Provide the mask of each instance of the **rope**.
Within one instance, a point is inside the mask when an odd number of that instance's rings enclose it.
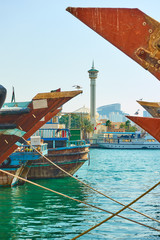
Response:
[[[147,194],[160,184],[160,182],[159,182],[156,184],[145,192],[145,193],[142,194],[134,200],[127,205],[125,206],[121,209],[115,213],[111,215],[111,216],[97,224],[89,229],[85,231],[77,236],[71,239],[74,240],[86,234],[92,230],[96,228],[109,220],[116,216],[130,206],[136,202]]]
[[[62,171],[66,174],[79,182],[89,188],[101,195],[102,195],[107,198],[123,206],[125,206],[125,204],[123,204],[120,202],[116,200],[101,192],[90,186],[77,178],[73,176],[69,173],[67,172],[62,168],[53,162],[48,158],[46,156],[42,155],[42,153],[38,151],[35,147],[30,144],[22,137],[22,139],[38,153],[44,158],[48,161],[53,165]],[[146,214],[139,212],[139,211],[129,207],[129,209],[143,216],[159,223],[160,223],[160,221],[151,217]]]
[[[19,176],[16,176],[16,175],[1,169],[0,168],[0,172],[4,173],[8,175],[12,176],[24,181],[41,188],[49,191],[59,195],[75,201],[79,203],[81,203],[94,208],[105,212],[113,215],[110,216],[112,216],[115,214],[111,212],[101,208],[84,202],[80,200],[76,199],[64,194],[51,189],[41,185],[33,182],[29,180],[23,178]],[[160,232],[160,230],[155,228],[142,223],[136,221],[120,215],[118,213],[117,216],[124,219],[135,223],[149,228],[156,231]]]

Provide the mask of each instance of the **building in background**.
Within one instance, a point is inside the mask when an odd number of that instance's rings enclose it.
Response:
[[[114,103],[116,104],[111,104],[102,106],[97,108],[97,112],[99,113],[99,118],[102,119],[107,119],[111,121],[112,122],[124,122],[128,119],[124,116],[130,115],[126,113],[124,113],[121,109],[121,104],[119,103]]]

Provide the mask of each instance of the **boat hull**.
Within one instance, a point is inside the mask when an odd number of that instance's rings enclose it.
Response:
[[[54,149],[50,150],[48,155],[46,157],[64,170],[72,175],[88,160],[88,155],[89,149],[88,145],[83,147],[66,148],[62,149]],[[30,166],[26,166],[30,169],[29,170],[27,178],[31,180],[40,179],[59,178],[63,178],[68,176],[68,175],[59,169],[44,158],[39,159],[41,160],[32,161],[32,165]]]
[[[26,168],[26,164],[29,166],[31,163],[30,159],[32,159],[36,160],[40,159],[40,155],[36,152],[14,152],[16,153],[12,153],[10,157],[9,157],[6,162],[5,160],[1,166],[1,169],[5,171],[14,175],[16,176],[14,177],[8,174],[1,172],[0,173],[0,186],[12,186],[21,185],[25,183],[24,181],[19,181],[19,179],[17,177],[27,178],[28,170],[28,168]]]
[[[0,175],[0,186],[7,187],[7,186],[11,186],[12,180],[13,182],[13,177],[7,174],[1,172]],[[8,172],[15,175],[17,170],[18,169],[11,169],[6,171]],[[4,170],[6,170],[5,168]]]

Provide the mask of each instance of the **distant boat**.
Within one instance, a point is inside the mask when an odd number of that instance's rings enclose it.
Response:
[[[106,137],[101,138],[97,139],[97,143],[98,147],[102,148],[111,149],[160,149],[160,143],[155,139],[151,136],[147,135],[146,137],[141,137],[139,132],[113,132],[107,133],[106,131],[105,135]]]
[[[138,100],[137,102],[153,117],[158,118],[160,117],[160,102],[150,102],[142,101]]]

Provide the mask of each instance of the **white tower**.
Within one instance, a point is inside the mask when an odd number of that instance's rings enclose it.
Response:
[[[99,71],[94,68],[94,62],[93,60],[92,67],[89,71],[88,70],[90,81],[90,116],[91,122],[94,126],[95,128],[96,126],[96,81],[97,75]]]

